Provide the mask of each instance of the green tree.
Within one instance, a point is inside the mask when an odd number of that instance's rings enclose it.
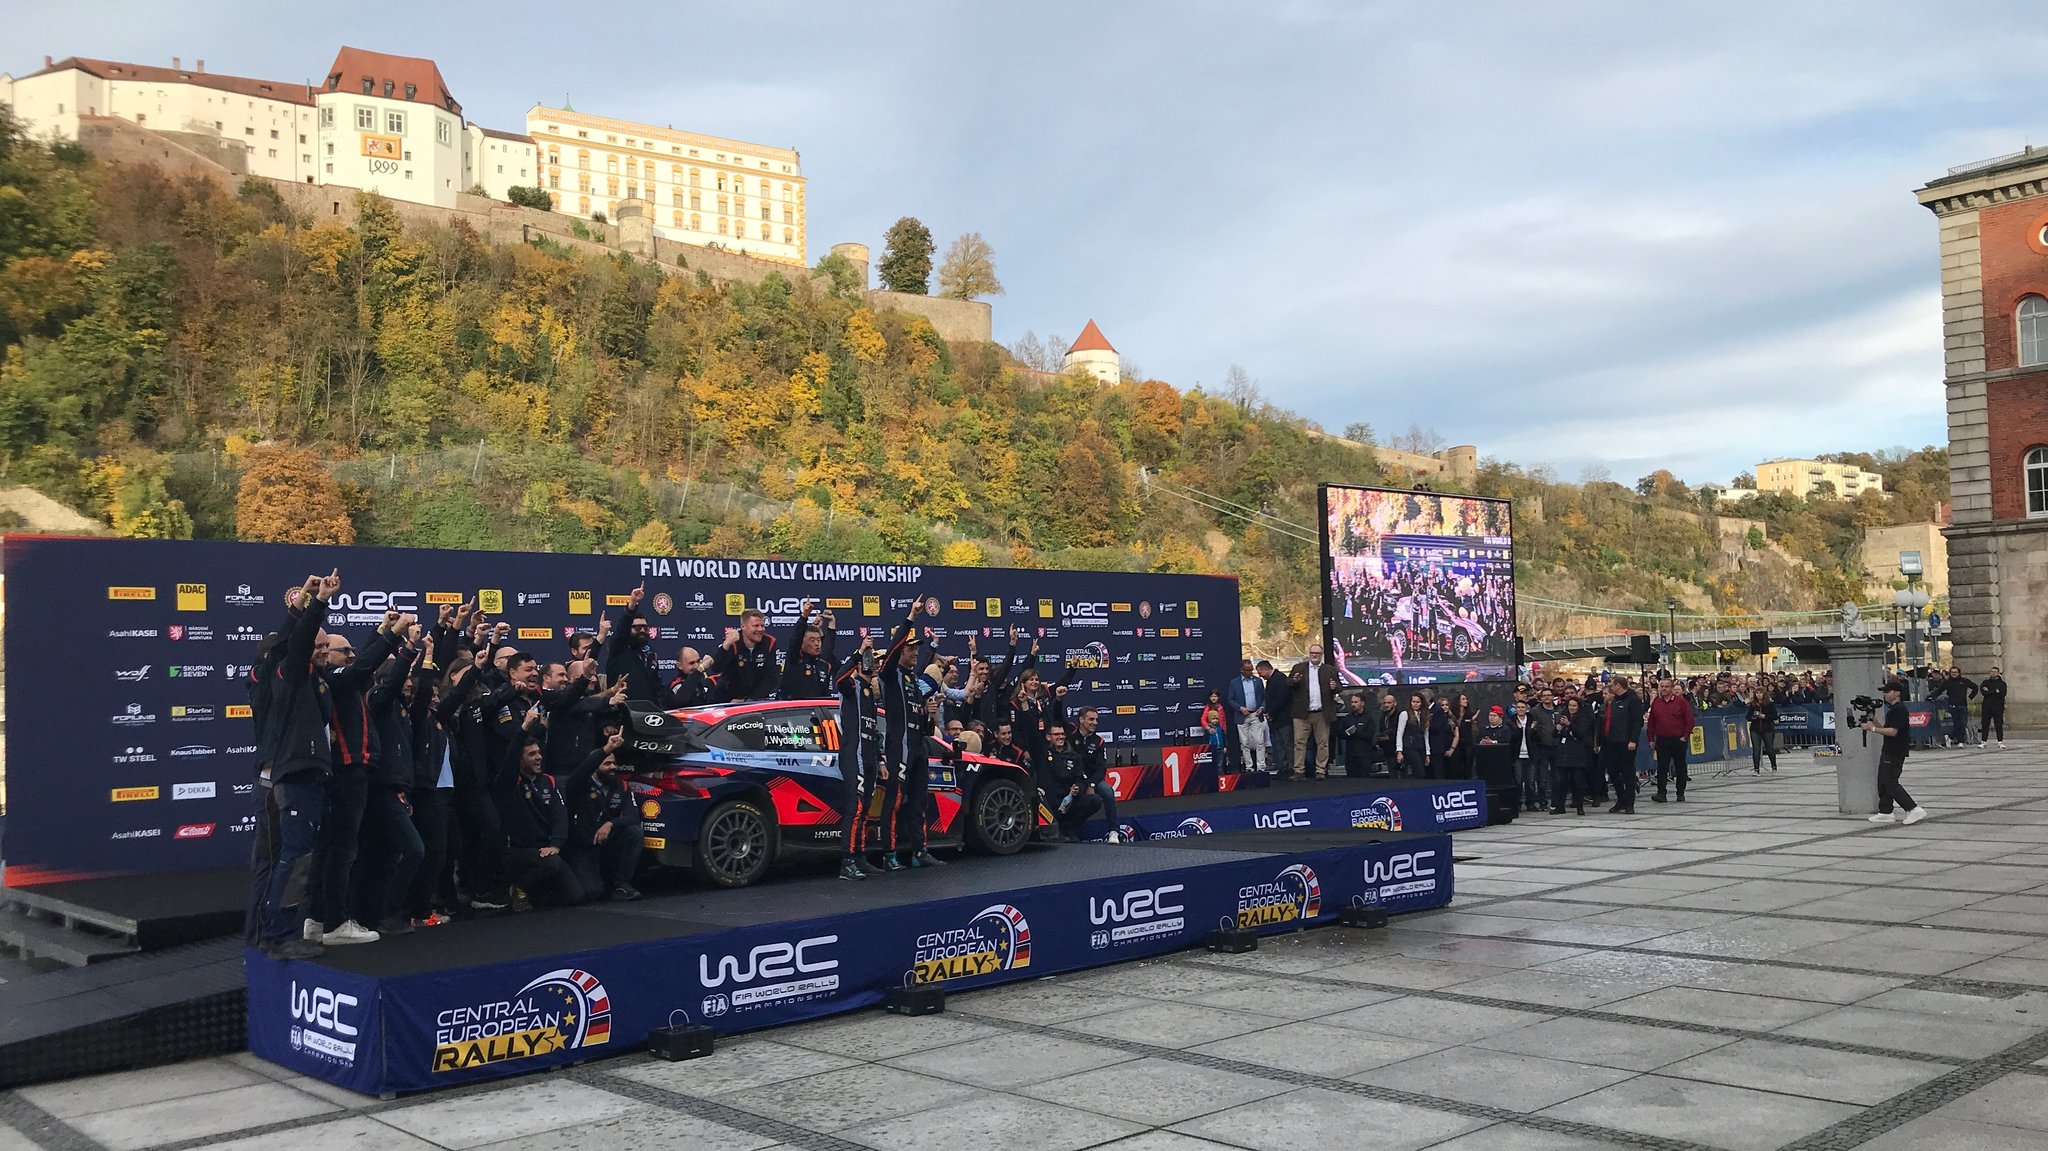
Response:
[[[551,210],[554,204],[547,191],[538,186],[514,186],[507,189],[506,199],[515,205],[543,210]]]
[[[928,294],[934,244],[929,229],[915,218],[906,216],[901,218],[889,228],[884,238],[885,250],[877,270],[880,283],[885,290],[920,295]]]
[[[949,248],[944,261],[939,269],[940,297],[965,300],[988,295],[1003,295],[1004,290],[996,275],[992,246],[977,232],[968,232],[957,238]]]

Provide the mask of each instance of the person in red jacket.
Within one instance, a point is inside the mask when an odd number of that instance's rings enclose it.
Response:
[[[1695,715],[1691,703],[1678,689],[1676,677],[1667,677],[1660,682],[1656,696],[1648,710],[1647,730],[1653,745],[1656,764],[1656,789],[1652,797],[1654,802],[1667,802],[1667,780],[1675,782],[1676,800],[1683,803],[1688,782],[1687,755],[1691,734],[1695,725]]]

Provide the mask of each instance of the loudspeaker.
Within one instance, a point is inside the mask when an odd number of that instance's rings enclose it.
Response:
[[[1526,666],[1527,662],[1524,641],[1521,636],[1517,635],[1514,641],[1514,649],[1515,661],[1517,668]]]
[[[1631,662],[1640,665],[1647,665],[1656,662],[1655,656],[1651,639],[1647,634],[1639,634],[1631,636]]]
[[[648,1048],[651,1054],[666,1061],[680,1061],[707,1056],[713,1053],[714,1033],[708,1026],[685,1024],[652,1029],[648,1036]]]
[[[918,1016],[945,1012],[946,995],[943,988],[932,986],[893,987],[885,992],[883,1005],[886,1011],[903,1015]]]
[[[1754,630],[1750,632],[1749,649],[1751,655],[1760,656],[1768,655],[1771,644],[1768,630]]]
[[[1218,928],[1209,932],[1204,938],[1204,946],[1211,951],[1229,954],[1247,953],[1258,950],[1258,934],[1253,930],[1241,928]]]

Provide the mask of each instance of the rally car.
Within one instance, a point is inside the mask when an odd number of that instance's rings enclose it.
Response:
[[[706,885],[743,888],[763,878],[784,850],[841,851],[850,821],[837,759],[842,733],[836,700],[747,702],[666,712],[631,711],[621,768],[629,789],[641,807],[647,861],[655,865],[690,869]],[[1029,772],[1005,761],[959,752],[941,740],[931,740],[927,840],[934,849],[959,846],[1003,856],[1018,851],[1042,826],[1052,838],[1053,818],[1039,801]],[[877,783],[869,811],[869,845],[879,844],[884,789]],[[899,843],[908,843],[908,809],[899,812]]]

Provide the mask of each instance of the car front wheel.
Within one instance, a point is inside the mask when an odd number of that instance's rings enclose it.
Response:
[[[748,799],[734,799],[720,803],[707,813],[699,830],[694,853],[694,872],[699,880],[710,885],[727,888],[745,887],[762,879],[772,863],[775,854],[776,832],[774,822],[760,806]]]
[[[1035,806],[1022,785],[1010,778],[999,776],[987,780],[975,793],[966,837],[970,846],[979,851],[995,855],[1015,854],[1028,840],[1036,823]]]

